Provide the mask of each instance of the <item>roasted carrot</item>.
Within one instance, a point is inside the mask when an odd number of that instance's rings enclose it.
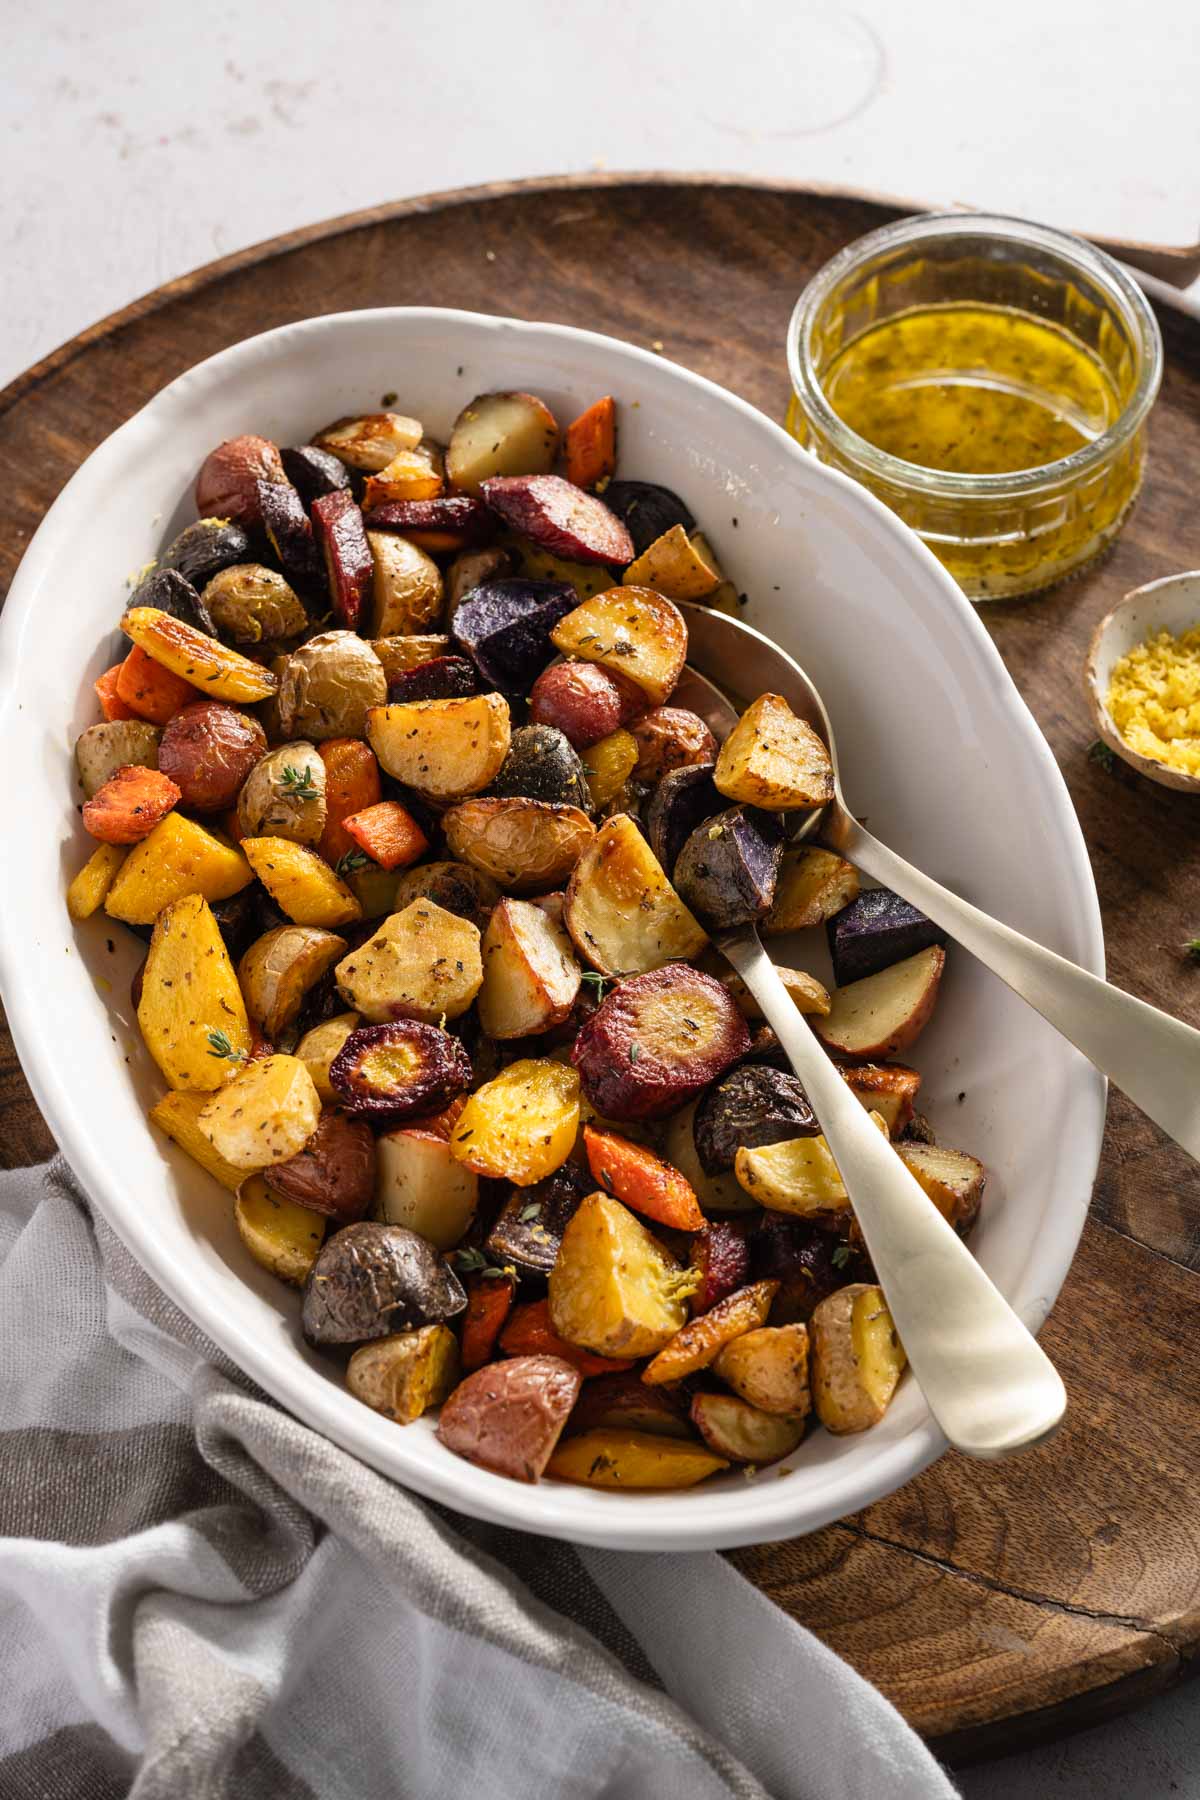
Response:
[[[590,407],[568,426],[565,439],[566,476],[575,485],[585,488],[593,487],[602,479],[613,474],[616,464],[615,431],[615,404],[612,396],[605,396]]]
[[[633,1361],[600,1356],[560,1339],[550,1322],[548,1299],[543,1299],[516,1306],[499,1337],[499,1347],[505,1355],[554,1355],[570,1363],[584,1378],[629,1370],[634,1366]]]
[[[341,827],[373,861],[388,871],[406,867],[417,861],[428,847],[428,841],[417,822],[399,801],[380,801],[372,806],[344,818]]]
[[[117,673],[116,690],[119,697],[131,710],[131,715],[145,719],[155,724],[164,725],[183,707],[206,697],[193,685],[149,656],[140,646],[134,645]]]
[[[604,1189],[635,1211],[666,1226],[687,1231],[702,1231],[706,1222],[693,1188],[680,1172],[649,1149],[611,1132],[584,1126],[585,1149],[592,1174]]]
[[[136,843],[148,836],[181,798],[181,789],[159,770],[128,764],[121,766],[83,807],[83,823],[92,836],[106,843],[117,845]]]
[[[464,1372],[470,1372],[481,1367],[493,1358],[498,1337],[511,1309],[516,1285],[511,1277],[500,1274],[486,1276],[476,1274],[468,1277],[464,1284],[467,1294],[467,1307],[461,1333],[461,1359]]]
[[[120,697],[117,690],[117,685],[123,665],[118,663],[106,671],[93,684],[99,700],[105,721],[115,721],[131,719],[137,716],[132,709]]]
[[[318,847],[322,857],[335,866],[342,856],[357,848],[354,840],[343,828],[343,822],[347,817],[373,806],[381,797],[380,775],[377,761],[370,747],[359,739],[335,738],[321,743],[318,748],[326,770],[326,822]]]

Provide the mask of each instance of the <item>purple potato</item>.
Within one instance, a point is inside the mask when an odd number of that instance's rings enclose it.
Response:
[[[556,653],[549,636],[557,622],[578,605],[578,594],[570,582],[516,577],[486,582],[473,589],[454,614],[451,630],[457,641],[473,659],[486,683],[512,696],[527,694],[537,676]]]
[[[803,1087],[795,1075],[762,1063],[747,1063],[727,1073],[705,1093],[693,1118],[693,1136],[699,1161],[708,1174],[715,1175],[733,1170],[738,1149],[768,1145],[798,1137],[819,1135],[820,1128]]]
[[[227,519],[202,518],[182,530],[159,559],[159,570],[175,570],[196,588],[202,587],[213,576],[225,568],[247,559],[250,553],[250,538],[241,525]]]
[[[211,615],[193,584],[176,569],[158,567],[151,571],[138,585],[128,603],[130,608],[147,606],[158,608],[208,636],[216,638],[218,633]]]
[[[676,769],[663,776],[654,789],[646,806],[645,822],[651,849],[666,873],[670,875],[688,837],[704,820],[712,818],[723,809],[724,798],[718,791],[712,778],[714,764],[701,764]]]
[[[948,935],[908,902],[887,888],[866,891],[826,923],[836,985],[841,987],[878,972],[929,947],[946,943]]]
[[[755,922],[768,912],[774,898],[783,849],[783,832],[777,816],[751,807],[733,807],[697,827],[688,838],[674,866],[672,882],[684,900],[711,930],[733,929]]]
[[[521,1275],[547,1276],[553,1268],[566,1227],[582,1200],[596,1185],[576,1164],[566,1163],[548,1177],[527,1188],[512,1188],[483,1246],[498,1263],[512,1263]]]
[[[571,805],[590,813],[594,808],[583,765],[576,751],[561,731],[551,726],[528,725],[512,733],[510,750],[490,790],[492,796],[517,797]]]
[[[284,472],[299,494],[306,507],[310,507],[313,501],[335,491],[350,490],[351,478],[346,466],[335,456],[313,445],[302,445],[281,449],[280,454]]]
[[[603,494],[604,503],[621,519],[632,538],[637,555],[641,556],[651,544],[679,523],[687,533],[695,528],[695,519],[683,501],[672,490],[657,484],[631,480],[617,480],[609,483]]]
[[[305,1283],[302,1305],[302,1331],[309,1344],[357,1344],[452,1318],[466,1308],[466,1295],[455,1273],[427,1241],[405,1227],[364,1221],[344,1227],[325,1242]]]

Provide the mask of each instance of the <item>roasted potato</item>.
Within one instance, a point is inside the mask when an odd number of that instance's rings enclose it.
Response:
[[[442,825],[448,847],[452,853],[512,891],[523,894],[550,889],[567,878],[595,836],[595,826],[579,807],[519,798],[478,797],[453,805],[443,816]]]
[[[685,964],[676,963],[620,982],[581,1029],[570,1052],[588,1100],[603,1116],[614,1120],[663,1118],[682,1106],[748,1051],[751,1039],[744,1020],[720,983]]]
[[[401,452],[415,448],[423,436],[421,422],[393,411],[382,411],[377,413],[339,419],[315,434],[313,442],[316,448],[335,457],[347,467],[366,473],[379,472]]]
[[[653,544],[677,525],[690,535],[696,524],[695,518],[680,497],[671,490],[658,484],[633,480],[614,480],[606,487],[604,495],[606,503],[623,521],[630,533],[638,556],[644,555]]]
[[[437,861],[422,864],[402,873],[396,886],[394,910],[401,911],[415,899],[428,899],[447,911],[468,920],[481,931],[485,930],[493,909],[501,898],[501,889],[491,877],[465,863],[450,861]]]
[[[473,661],[488,684],[512,696],[525,694],[553,654],[550,636],[553,627],[575,607],[577,595],[569,582],[516,577],[485,581],[466,594],[455,611],[451,629],[456,640]]]
[[[817,979],[806,972],[775,964],[775,971],[796,1007],[802,1014],[824,1016],[829,1013],[832,1003],[829,993]],[[738,974],[730,968],[724,968],[718,976],[747,1020],[756,1021],[763,1019],[762,1009],[752,992]]]
[[[78,923],[90,917],[101,907],[113,883],[127,853],[123,846],[101,842],[72,880],[67,890],[67,906],[70,917]]]
[[[868,1112],[875,1112],[882,1116],[892,1139],[898,1138],[913,1117],[915,1099],[920,1087],[921,1078],[917,1071],[898,1064],[860,1064],[842,1066],[840,1071],[845,1081]]]
[[[945,950],[935,945],[868,977],[834,991],[830,1013],[813,1024],[817,1034],[832,1052],[856,1061],[877,1061],[911,1047],[932,1015],[945,962]]]
[[[575,866],[566,895],[563,920],[579,952],[601,973],[612,976],[643,973],[698,954],[707,941],[703,928],[676,893],[632,818],[620,813],[604,823]]]
[[[536,1482],[544,1471],[578,1395],[581,1377],[570,1364],[554,1356],[524,1356],[486,1365],[462,1381],[443,1405],[437,1427],[437,1436],[448,1449],[485,1468],[517,1480]]]
[[[589,813],[594,800],[580,758],[563,733],[552,727],[530,725],[513,732],[509,753],[492,786],[492,793],[499,797],[521,797],[574,806]]]
[[[468,698],[480,693],[479,677],[474,665],[465,657],[450,655],[431,659],[396,675],[388,682],[387,699],[389,704],[404,704],[427,700]]]
[[[329,1081],[348,1112],[357,1117],[393,1123],[438,1112],[469,1087],[472,1076],[471,1061],[461,1041],[436,1025],[410,1019],[357,1027],[348,1037],[330,1068]]]
[[[598,1487],[631,1491],[686,1488],[728,1467],[728,1461],[696,1442],[685,1442],[659,1434],[626,1429],[597,1428],[563,1439],[549,1460],[545,1472],[556,1479]]]
[[[686,1407],[679,1394],[667,1387],[647,1387],[635,1371],[604,1374],[586,1382],[566,1427],[569,1436],[595,1430],[646,1432],[694,1443],[695,1439],[687,1417]]]
[[[347,1038],[361,1021],[355,1012],[344,1012],[314,1026],[303,1035],[296,1047],[295,1054],[306,1065],[323,1102],[336,1105],[337,1097],[329,1079],[330,1067]]]
[[[363,912],[355,896],[322,858],[306,846],[283,836],[243,837],[240,847],[258,877],[282,912],[297,925],[331,928],[358,921]]]
[[[363,503],[367,509],[374,510],[396,503],[436,499],[445,493],[445,463],[442,448],[429,438],[423,438],[414,448],[399,451],[379,472],[367,475],[363,492]]]
[[[308,444],[281,448],[280,453],[284,473],[307,507],[324,495],[351,487],[351,480],[346,466],[331,453],[315,445]]]
[[[693,1135],[700,1162],[707,1175],[716,1176],[733,1172],[738,1149],[759,1147],[790,1139],[819,1133],[819,1126],[802,1085],[795,1075],[766,1064],[747,1063],[736,1067],[711,1086],[699,1102],[694,1116]]]
[[[713,779],[719,791],[733,801],[774,811],[804,810],[829,803],[834,793],[832,765],[826,746],[809,725],[795,716],[783,697],[767,693],[756,699],[740,718],[721,747]]]
[[[640,688],[650,705],[663,705],[676,685],[687,657],[687,628],[674,602],[645,587],[614,588],[580,604],[557,624],[551,635],[555,647],[564,654],[599,664]]]
[[[778,1283],[762,1281],[736,1291],[685,1323],[654,1357],[643,1372],[642,1380],[650,1385],[680,1381],[709,1367],[724,1348],[743,1333],[764,1326]]]
[[[826,925],[836,984],[843,988],[934,946],[945,945],[947,934],[907,901],[884,887],[854,896]]]
[[[131,849],[117,873],[105,899],[105,911],[112,917],[131,925],[152,925],[163,907],[190,894],[199,894],[211,903],[231,897],[255,879],[248,862],[238,849],[209,833],[199,824],[173,811],[164,818],[145,839]]]
[[[445,581],[447,617],[452,622],[459,605],[470,593],[490,580],[503,578],[514,573],[515,557],[512,547],[490,544],[487,548],[465,550],[455,557],[446,570]]]
[[[315,1261],[325,1237],[326,1221],[321,1214],[269,1189],[261,1175],[254,1175],[242,1181],[235,1200],[234,1219],[242,1243],[256,1262],[289,1286],[302,1287]]]
[[[403,1017],[433,1023],[442,1018],[454,1019],[467,1010],[483,983],[479,929],[433,902],[421,898],[389,917],[369,941],[343,958],[336,970],[337,987],[348,1005],[370,1023],[387,1023]]]
[[[841,1435],[865,1430],[882,1419],[894,1395],[907,1360],[880,1288],[855,1282],[834,1292],[815,1309],[810,1322],[813,1400],[819,1421],[832,1433]]]
[[[316,1129],[321,1113],[320,1099],[305,1065],[292,1056],[276,1054],[245,1064],[208,1102],[199,1117],[200,1127],[219,1154],[232,1165],[252,1172],[288,1160],[302,1150]]]
[[[387,682],[381,662],[370,645],[352,631],[340,630],[320,633],[291,653],[281,677],[278,701],[281,728],[288,738],[317,743],[338,737],[361,738],[365,735],[368,710],[387,702]]]
[[[645,696],[596,662],[555,662],[536,677],[529,694],[531,722],[558,728],[580,752],[610,736],[646,708]]]
[[[629,727],[639,751],[635,774],[637,779],[648,784],[656,784],[671,771],[690,766],[714,765],[717,754],[716,740],[706,723],[696,713],[681,707],[659,706],[642,713]]]
[[[407,786],[434,798],[452,799],[477,793],[496,778],[512,743],[509,707],[502,695],[491,693],[469,698],[372,707],[367,717],[367,736],[384,770]]]
[[[697,827],[688,838],[674,864],[673,878],[679,892],[711,930],[729,930],[756,923],[771,908],[782,854],[782,830],[777,816],[748,807],[733,807]]]
[[[268,670],[178,619],[154,607],[139,607],[128,610],[121,619],[121,629],[149,656],[183,680],[203,689],[206,697],[240,704],[265,699],[276,691],[276,679]]]
[[[428,1242],[410,1230],[396,1225],[362,1221],[340,1229],[327,1241],[305,1284],[302,1312],[302,1331],[309,1344],[355,1344],[378,1340],[398,1331],[447,1321],[465,1309],[466,1297],[455,1273]]]
[[[158,752],[163,729],[146,721],[133,718],[100,722],[88,727],[76,740],[75,755],[80,780],[86,800],[91,799],[121,767],[132,765],[155,769],[159,767]],[[164,772],[177,780],[169,766]]]
[[[437,565],[429,554],[408,538],[387,531],[367,530],[367,540],[373,562],[371,632],[376,639],[425,632],[441,619],[445,602],[443,578]]]
[[[808,1374],[808,1331],[803,1323],[754,1328],[729,1341],[720,1351],[712,1364],[713,1372],[743,1400],[763,1412],[802,1419],[812,1410]]]
[[[822,1133],[793,1137],[755,1147],[737,1149],[734,1166],[735,1176],[758,1205],[812,1219],[836,1219],[843,1215],[849,1218],[849,1198],[836,1163]],[[888,1131],[881,1116],[875,1113],[869,1115],[886,1137]]]
[[[667,773],[657,784],[645,806],[645,825],[650,846],[665,871],[670,875],[685,844],[697,827],[723,810],[723,801],[712,780],[712,763],[678,769]]]
[[[452,1156],[446,1135],[419,1122],[386,1132],[377,1139],[377,1174],[374,1214],[380,1221],[404,1226],[441,1250],[450,1250],[461,1241],[475,1217],[479,1196],[479,1177]]]
[[[285,1162],[270,1166],[265,1178],[272,1193],[345,1225],[363,1217],[374,1199],[376,1168],[375,1140],[368,1125],[334,1108],[324,1109],[312,1135],[302,1150]]]
[[[580,989],[581,971],[566,931],[541,908],[526,901],[505,898],[494,908],[482,943],[483,983],[479,996],[479,1016],[484,1032],[493,1039],[512,1039],[540,1033],[568,1019]]]
[[[260,564],[239,562],[223,569],[208,582],[200,598],[220,632],[237,644],[251,644],[291,638],[305,630],[308,620],[304,605],[283,575]]]
[[[775,1279],[779,1284],[769,1321],[772,1326],[809,1321],[817,1306],[834,1291],[870,1272],[859,1248],[819,1223],[778,1212],[761,1213],[748,1236],[752,1275],[757,1279]]]
[[[522,1059],[511,1064],[471,1094],[450,1135],[453,1156],[479,1174],[509,1181],[523,1187],[539,1182],[565,1162],[575,1142],[579,1121],[579,1078],[572,1069],[548,1060]]]
[[[963,1152],[931,1144],[901,1141],[896,1147],[901,1158],[942,1214],[960,1235],[967,1236],[977,1219],[986,1181],[986,1170],[977,1159]]]
[[[765,935],[777,935],[808,928],[825,922],[859,895],[858,873],[848,862],[828,850],[802,845],[784,851],[773,902],[760,928]]]
[[[167,722],[158,745],[158,767],[172,779],[180,790],[182,804],[191,810],[203,812],[223,812],[235,806],[242,787],[257,763],[267,754],[267,739],[261,723],[249,714],[221,702],[203,700],[184,707]]]
[[[774,1463],[798,1448],[804,1433],[803,1420],[765,1412],[735,1396],[709,1392],[694,1395],[691,1406],[691,1419],[710,1450],[728,1461],[760,1467]]]
[[[709,559],[707,546],[703,539],[690,538],[681,524],[677,523],[648,546],[626,570],[623,578],[626,583],[650,588],[676,601],[699,601],[711,596],[721,583],[721,571]]]
[[[276,836],[311,845],[318,843],[324,830],[326,814],[326,769],[314,745],[305,739],[286,743],[268,753],[253,767],[240,792],[237,809],[240,828],[246,837]]]
[[[399,1333],[360,1346],[350,1357],[345,1376],[350,1393],[378,1412],[400,1424],[410,1423],[432,1407],[443,1403],[460,1377],[459,1343],[446,1325],[438,1323]]]
[[[370,639],[371,647],[379,659],[389,683],[398,675],[436,658],[448,655],[454,648],[452,641],[448,636],[436,634],[419,634],[411,636],[397,635]]]
[[[559,428],[551,411],[537,397],[521,392],[481,394],[463,408],[453,426],[446,454],[446,470],[456,492],[479,495],[484,480],[492,476],[546,472],[553,468],[559,446]]]
[[[218,1154],[200,1126],[200,1116],[210,1097],[209,1091],[187,1092],[172,1089],[162,1096],[150,1110],[149,1117],[174,1143],[191,1157],[211,1176],[230,1192],[237,1193],[246,1179],[245,1171],[235,1167]]]
[[[248,1056],[251,1046],[250,1025],[238,980],[208,903],[198,894],[191,894],[163,908],[157,919],[143,976],[137,1019],[147,1046],[171,1087],[189,1091],[211,1091],[219,1088]]]
[[[622,521],[596,496],[553,473],[492,476],[481,483],[480,490],[488,506],[514,530],[550,554],[579,563],[620,566],[633,561],[634,543]]]
[[[550,1316],[554,1329],[568,1342],[607,1357],[655,1356],[687,1321],[687,1296],[695,1278],[679,1264],[627,1207],[608,1195],[596,1192],[583,1200],[567,1225],[548,1285]]]
[[[666,1122],[664,1148],[667,1158],[687,1179],[705,1212],[752,1212],[756,1204],[736,1180],[732,1173],[709,1175],[701,1163],[695,1147],[693,1125],[699,1102],[693,1099],[688,1105],[673,1113]]]
[[[257,526],[261,518],[258,500],[258,482],[283,482],[285,478],[278,449],[271,441],[253,434],[245,434],[221,443],[204,461],[195,483],[195,501],[202,523],[231,521],[244,526]],[[195,579],[186,566],[180,565],[189,579]]]
[[[629,730],[619,728],[586,749],[582,754],[581,762],[591,799],[591,809],[602,813],[621,802],[636,769],[638,754],[637,741]]]
[[[492,1226],[485,1243],[486,1251],[502,1263],[511,1265],[521,1274],[546,1277],[553,1268],[567,1223],[594,1184],[574,1162],[567,1162],[533,1186],[514,1187]]]
[[[207,636],[217,637],[216,625],[192,582],[176,570],[159,566],[153,568],[139,580],[130,599],[130,605],[155,607],[183,621]],[[223,530],[240,532],[240,528],[228,524]],[[202,525],[214,525],[214,521],[201,521]]]
[[[264,933],[242,954],[237,972],[249,1015],[273,1042],[298,1020],[306,995],[346,950],[346,939],[324,929],[300,925],[283,925]]]

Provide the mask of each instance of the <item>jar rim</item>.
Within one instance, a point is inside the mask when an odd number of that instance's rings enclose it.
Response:
[[[871,231],[836,253],[805,285],[793,310],[787,332],[787,359],[793,391],[806,417],[847,461],[893,486],[943,498],[1000,499],[1073,484],[1104,463],[1139,431],[1157,395],[1162,376],[1163,348],[1157,317],[1140,287],[1112,257],[1076,235],[1007,215],[955,212],[917,215]],[[1025,470],[978,474],[930,469],[882,450],[848,426],[830,405],[812,361],[812,339],[820,312],[839,283],[881,251],[951,241],[955,239],[1025,245],[1056,258],[1100,288],[1108,305],[1122,317],[1138,360],[1134,388],[1117,418],[1093,440],[1065,457]]]

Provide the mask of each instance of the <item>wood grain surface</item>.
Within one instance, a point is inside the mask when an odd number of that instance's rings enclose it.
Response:
[[[1052,1444],[1013,1462],[988,1467],[950,1455],[896,1495],[810,1538],[731,1553],[734,1564],[879,1686],[941,1753],[959,1762],[994,1754],[1098,1720],[1182,1678],[1200,1637],[1200,1169],[1114,1094],[1091,1221],[1044,1338],[1070,1389],[1068,1424]],[[782,417],[788,392],[782,350],[786,320],[803,280],[836,249],[894,214],[866,200],[730,181],[587,177],[480,190],[398,204],[295,234],[177,281],[64,346],[0,394],[0,490],[7,500],[0,566],[3,590],[44,510],[84,456],[157,389],[196,361],[240,338],[309,314],[380,304],[439,304],[578,324],[651,345]],[[1200,853],[1191,800],[1088,759],[1092,736],[1079,685],[1084,648],[1095,621],[1126,589],[1173,570],[1200,567],[1200,327],[1166,310],[1167,377],[1152,425],[1150,479],[1127,530],[1106,562],[1042,600],[991,606],[983,617],[1063,769],[1092,854],[1114,981],[1200,1025],[1200,970],[1185,962],[1179,946],[1200,932]],[[11,1167],[43,1159],[54,1149],[5,1035],[0,1051],[0,1161]]]

